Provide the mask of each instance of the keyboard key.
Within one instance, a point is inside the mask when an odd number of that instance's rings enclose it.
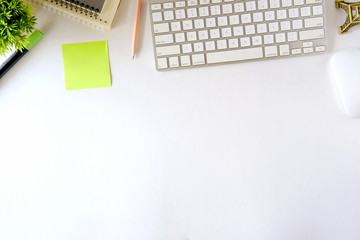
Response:
[[[230,62],[234,61],[247,60],[261,58],[263,57],[263,52],[262,47],[258,47],[256,48],[252,48],[236,50],[226,51],[221,52],[221,51],[217,52],[207,53],[206,55],[207,61],[209,64],[214,63],[219,63]]]
[[[303,23],[301,19],[297,19],[299,20],[293,20],[292,23],[292,28],[295,30],[304,28],[303,27]]]
[[[179,22],[172,22],[171,25],[171,30],[174,31],[180,31],[181,29],[181,23]]]
[[[188,43],[186,44],[182,44],[182,52],[186,54],[187,53],[191,53],[193,51],[192,48],[192,44]]]
[[[256,5],[255,1],[249,1],[251,2],[246,2],[246,10],[249,11],[255,11],[256,9]]]
[[[242,14],[241,16],[241,20],[243,24],[250,23],[251,21],[251,15],[249,14]]]
[[[260,24],[257,24],[257,33],[261,33],[259,34],[267,32],[267,25],[264,23]]]
[[[315,50],[311,47],[307,48],[305,48],[304,47],[303,52],[307,54],[308,53],[313,53],[314,51]]]
[[[269,32],[275,32],[279,31],[279,26],[278,22],[272,22],[270,23],[269,24]]]
[[[200,5],[210,4],[210,0],[200,0]]]
[[[228,24],[227,16],[222,16],[217,18],[218,22],[218,26],[227,26]]]
[[[212,16],[216,15],[220,15],[221,14],[220,7],[219,5],[214,5],[216,6],[211,6],[210,9],[211,15],[214,15]]]
[[[213,41],[207,41],[209,42],[205,42],[205,47],[206,51],[211,51],[215,50],[215,42]]]
[[[259,10],[263,10],[268,9],[268,1],[266,0],[259,0],[258,3],[258,8]]]
[[[183,9],[177,9],[179,10],[175,10],[175,13],[176,19],[184,19],[185,17],[185,10]]]
[[[193,18],[197,17],[197,9],[195,8],[191,8],[187,9],[187,14],[188,18]]]
[[[209,28],[215,27],[216,26],[216,22],[215,18],[207,18],[206,21],[206,26]]]
[[[228,42],[229,48],[238,48],[239,46],[239,42],[237,38],[235,39],[229,39]]]
[[[306,4],[313,4],[318,3],[322,3],[322,0],[306,0]]]
[[[280,6],[280,0],[269,0],[270,4],[270,8],[279,8]]]
[[[164,69],[168,68],[168,66],[167,59],[165,58],[159,58],[158,61],[158,68],[160,69]]]
[[[313,6],[313,14],[316,15],[322,15],[323,13],[323,9],[322,5],[317,5],[319,6]]]
[[[274,42],[274,35],[270,34],[271,35],[264,35],[264,44],[273,44]]]
[[[203,30],[198,32],[199,38],[199,40],[207,40],[209,38],[208,33],[208,31],[207,30]]]
[[[235,13],[239,13],[244,12],[244,3],[242,2],[238,3],[235,3],[234,6],[234,11]]]
[[[200,65],[205,64],[205,58],[204,54],[194,54],[196,55],[192,55],[192,61],[193,65]]]
[[[176,8],[179,8],[187,6],[186,5],[185,1],[177,1],[175,4]]]
[[[324,52],[326,49],[326,47],[324,46],[317,46],[315,49],[316,52]]]
[[[161,10],[161,4],[153,4],[152,3],[151,8],[153,11],[156,10]]]
[[[313,47],[313,42],[303,42],[303,47]]]
[[[288,44],[283,44],[285,45],[281,45],[280,44],[279,49],[280,56],[286,56],[290,54],[290,48]]]
[[[311,14],[311,8],[309,7],[302,7],[300,10],[302,18],[303,17],[310,16]]]
[[[165,11],[164,14],[164,20],[169,21],[169,20],[173,20],[174,18],[174,12],[172,11]]]
[[[284,7],[288,7],[292,6],[292,0],[282,0],[282,6]]]
[[[180,46],[178,45],[174,45],[170,46],[158,47],[156,49],[156,55],[159,56],[164,56],[171,55],[180,54]]]
[[[292,49],[291,52],[293,55],[297,55],[302,53],[302,50],[299,48],[295,48],[297,49]]]
[[[276,43],[282,43],[286,41],[286,38],[285,33],[279,33],[275,35],[275,39]]]
[[[222,10],[223,14],[231,14],[232,12],[232,5],[230,4],[225,4],[222,6]]]
[[[167,2],[169,3],[164,3],[163,5],[164,9],[170,9],[174,7],[174,6],[173,2]]]
[[[182,22],[183,28],[183,30],[189,30],[193,29],[193,25],[192,20],[186,20]]]
[[[157,33],[162,33],[169,32],[170,28],[169,30],[169,24],[167,23],[162,23],[158,24],[154,24],[154,32]]]
[[[177,57],[171,57],[170,56],[169,61],[170,68],[174,68],[179,67],[179,58]]]
[[[255,12],[257,13],[253,13],[253,21],[256,22],[262,22],[264,20],[263,17],[263,13],[261,12]]]
[[[304,0],[294,0],[294,4],[295,6],[304,5]]]
[[[295,18],[299,17],[299,12],[298,8],[293,8],[288,10],[289,14],[289,18]]]
[[[227,41],[224,39],[220,40],[217,40],[216,44],[217,42],[217,49],[221,49],[220,50],[228,48],[227,47]]]
[[[229,16],[230,25],[238,25],[240,23],[239,19],[239,15],[231,15],[233,16]]]
[[[196,32],[187,32],[186,34],[188,42],[189,41],[196,41],[197,39],[197,37]]]
[[[223,38],[231,37],[232,35],[231,28],[222,28],[221,30],[221,34]]]
[[[186,67],[191,65],[190,56],[188,55],[184,55],[186,56],[181,56],[180,58],[181,66],[182,66]]]
[[[155,43],[156,45],[167,44],[173,43],[174,39],[173,41],[173,35],[171,34],[167,34],[165,35],[161,35],[155,36]]]
[[[152,13],[152,16],[153,22],[158,22],[162,21],[162,13],[160,12],[156,12]]]
[[[265,57],[274,57],[278,56],[278,53],[277,46],[269,46],[264,48],[265,53]]]
[[[196,0],[188,0],[187,2],[188,6],[194,6],[198,5],[198,1]]]
[[[233,30],[234,36],[242,36],[243,34],[243,27],[241,26],[236,26],[238,27],[233,27]]]
[[[219,29],[211,29],[210,32],[210,37],[211,39],[220,38],[220,33]]]
[[[200,17],[204,17],[209,16],[209,8],[207,7],[200,7],[199,10],[199,15]]]
[[[175,41],[178,43],[185,42],[185,33],[179,33],[175,34]]]
[[[249,35],[255,34],[255,26],[253,25],[249,25],[245,26],[245,32],[248,36]]]
[[[324,26],[323,17],[319,17],[315,18],[311,18],[305,19],[305,28],[309,28],[318,27]]]
[[[324,38],[325,35],[324,30],[325,29],[314,29],[316,30],[301,31],[299,32],[300,36],[300,40],[306,40],[315,39]]]
[[[261,45],[262,45],[262,37],[260,36],[256,36],[252,37],[252,45],[256,46]]]
[[[194,43],[194,51],[197,52],[203,52],[204,50],[204,44],[201,42],[196,42],[198,43]]]
[[[289,32],[288,31],[287,36],[289,42],[293,42],[298,40],[298,33],[296,32]]]
[[[240,43],[241,47],[247,47],[251,45],[250,38],[248,37],[242,37],[244,38],[240,38]]]
[[[195,29],[201,29],[205,27],[204,22],[204,20],[202,19],[198,19],[194,20]]]
[[[265,20],[268,21],[275,20],[275,12],[273,11],[268,11],[266,12],[265,13]]]
[[[278,10],[276,11],[277,19],[283,19],[287,18],[287,13],[285,9],[281,9],[283,10]]]
[[[291,29],[291,26],[290,21],[284,21],[280,23],[281,32],[282,31],[286,31]]]

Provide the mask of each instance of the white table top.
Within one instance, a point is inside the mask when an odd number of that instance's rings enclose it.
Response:
[[[138,54],[135,60],[131,60],[131,46],[137,1],[127,0],[122,3],[112,31],[99,31],[41,9],[36,10],[39,28],[46,36],[0,82],[0,240],[91,239],[164,240],[217,240],[221,239],[278,240],[314,239],[318,240],[359,239],[360,203],[360,121],[347,118],[342,112],[332,84],[328,64],[331,53],[347,47],[360,47],[360,27],[355,27],[346,35],[339,36],[336,27],[342,23],[343,12],[335,9],[333,1],[326,2],[329,48],[328,54],[316,56],[218,66],[160,73],[155,70],[148,12],[144,2]],[[61,44],[108,39],[112,79],[112,87],[86,90],[65,91],[62,61]]]

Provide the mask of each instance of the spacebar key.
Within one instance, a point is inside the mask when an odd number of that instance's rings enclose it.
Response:
[[[207,62],[208,64],[215,63],[221,63],[234,61],[247,60],[262,58],[263,58],[263,51],[262,47],[257,47],[259,48],[252,48],[236,50],[217,52],[207,53]]]

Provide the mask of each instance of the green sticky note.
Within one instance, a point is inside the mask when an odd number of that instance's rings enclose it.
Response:
[[[98,41],[96,42],[91,42],[68,44],[63,44],[62,47],[63,60],[66,90],[86,89],[90,88],[109,87],[111,86],[111,77],[107,41]]]

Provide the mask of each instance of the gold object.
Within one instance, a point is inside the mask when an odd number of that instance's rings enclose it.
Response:
[[[352,27],[358,24],[360,24],[360,2],[356,3],[348,3],[343,0],[336,0],[336,8],[341,8],[345,10],[346,15],[346,19],[345,23],[341,26],[339,28],[339,33],[341,34],[345,33]]]

